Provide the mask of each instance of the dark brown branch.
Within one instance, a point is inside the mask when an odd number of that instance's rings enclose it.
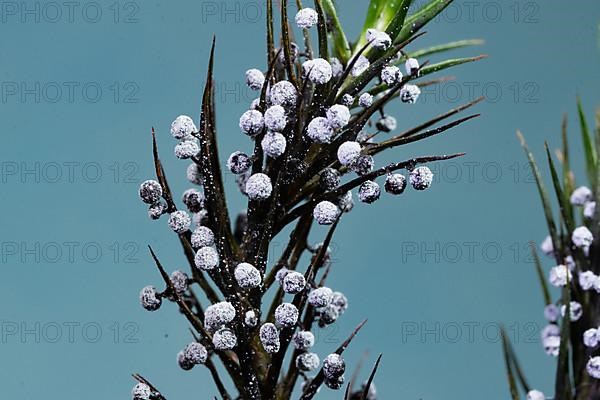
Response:
[[[214,364],[211,359],[207,359],[205,365],[210,372],[212,377],[223,400],[231,400],[231,396],[228,393],[218,373]]]

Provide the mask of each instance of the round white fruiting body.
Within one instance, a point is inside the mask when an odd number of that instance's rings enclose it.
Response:
[[[263,115],[260,111],[256,110],[248,110],[241,115],[239,122],[239,126],[242,132],[250,136],[254,136],[258,134],[263,130],[264,126],[264,119]]]
[[[279,157],[284,154],[286,149],[287,143],[284,135],[278,132],[267,132],[264,136],[261,142],[261,146],[264,152],[268,157],[275,158]]]
[[[192,119],[188,116],[184,115],[180,115],[172,122],[170,130],[171,135],[176,139],[181,140],[192,136],[193,133],[197,132],[197,129]]]
[[[320,201],[315,207],[313,211],[313,215],[318,224],[323,225],[329,225],[333,224],[336,220],[340,213],[340,209],[333,203],[329,201]]]
[[[250,69],[246,71],[246,83],[250,89],[255,90],[261,90],[265,81],[265,77],[261,70],[255,69]]]
[[[330,143],[334,134],[333,127],[329,123],[328,119],[324,117],[314,117],[308,125],[306,129],[306,135],[313,141],[317,143]]]
[[[168,222],[169,227],[175,232],[179,234],[186,232],[190,228],[191,224],[191,219],[188,213],[184,211],[179,210],[170,214]]]
[[[214,269],[219,265],[219,255],[216,249],[212,247],[206,246],[202,247],[196,252],[194,260],[197,268],[208,271]]]
[[[318,23],[318,13],[314,9],[310,8],[303,8],[297,12],[295,17],[295,21],[297,25],[300,29],[308,29],[314,26]]]
[[[139,195],[142,201],[147,204],[154,204],[158,202],[161,198],[163,193],[161,185],[157,181],[153,180],[146,180],[140,185],[139,190]]]
[[[245,185],[245,190],[248,197],[252,200],[264,200],[270,197],[272,192],[272,185],[271,180],[268,175],[261,173],[257,173],[250,176],[247,181]]]
[[[327,60],[320,58],[305,61],[302,65],[303,74],[307,79],[313,83],[318,85],[322,85],[327,83],[331,80],[333,76],[333,72],[332,67]]]
[[[348,166],[354,162],[359,156],[361,152],[361,146],[358,142],[350,141],[342,143],[338,149],[337,154],[338,159],[341,164],[345,166]]]
[[[241,263],[237,265],[234,271],[234,276],[239,286],[244,289],[249,288],[255,288],[261,285],[262,279],[260,271],[251,264],[247,263]]]
[[[337,130],[345,127],[349,123],[351,116],[350,111],[347,106],[337,104],[332,106],[327,110],[326,115],[329,124],[333,129]]]

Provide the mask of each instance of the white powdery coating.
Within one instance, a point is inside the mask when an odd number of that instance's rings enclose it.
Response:
[[[299,312],[296,306],[291,303],[283,303],[277,307],[275,311],[275,319],[278,324],[284,327],[292,327],[298,322]]]
[[[306,286],[306,280],[303,274],[296,271],[289,271],[284,277],[281,285],[284,292],[290,294],[297,294],[304,290]]]
[[[560,337],[558,336],[551,336],[542,340],[542,344],[547,355],[555,357],[557,357],[559,353],[560,345]]]
[[[337,199],[337,204],[341,211],[346,213],[351,211],[354,207],[354,203],[352,191],[348,191]]]
[[[397,119],[392,116],[383,116],[376,124],[376,127],[380,130],[384,132],[390,132],[396,129],[397,125]]]
[[[570,321],[576,321],[580,319],[583,313],[582,307],[581,304],[575,301],[571,301],[569,311]],[[566,306],[564,305],[562,306],[561,307],[561,314],[564,318],[565,317],[566,311]]]
[[[250,89],[255,90],[259,90],[262,88],[265,81],[265,77],[261,70],[255,69],[250,69],[245,72],[246,79],[246,83]]]
[[[387,175],[384,187],[387,192],[394,195],[398,195],[403,193],[406,187],[407,183],[405,176],[401,174],[396,173]]]
[[[250,176],[247,181],[245,185],[245,190],[248,197],[252,200],[264,200],[270,197],[272,190],[272,186],[270,178],[265,174],[261,173],[257,173]]]
[[[367,41],[371,43],[372,46],[378,49],[385,50],[391,45],[391,39],[389,35],[385,32],[380,31],[376,29],[368,29],[366,33],[366,37]]]
[[[251,310],[246,312],[244,319],[244,324],[249,327],[255,327],[258,323],[258,318],[255,311]]]
[[[288,273],[293,272],[288,269],[288,268],[283,267],[277,271],[276,276],[276,280],[280,283],[278,284],[283,285],[284,280]]]
[[[203,193],[198,190],[194,188],[190,188],[185,190],[182,195],[182,201],[188,208],[195,209],[199,209],[203,208],[203,204],[205,199]],[[194,211],[197,212],[199,211]]]
[[[188,289],[188,282],[189,278],[187,274],[181,271],[177,270],[171,274],[170,279],[171,282],[175,290],[178,294],[180,294],[184,292]]]
[[[208,210],[204,209],[198,212],[193,214],[192,219],[195,225],[198,226],[205,225],[208,221]]]
[[[373,103],[373,96],[369,93],[363,93],[359,98],[358,103],[361,107],[365,107],[366,108],[370,107]]]
[[[175,156],[180,159],[188,159],[195,156],[200,152],[200,148],[196,140],[184,140],[175,146],[174,151]]]
[[[212,341],[214,346],[216,350],[222,350],[220,351],[230,350],[234,348],[237,344],[237,337],[232,330],[226,328],[222,328],[213,335],[213,339]]]
[[[343,74],[344,70],[344,68],[342,64],[338,58],[333,57],[329,59],[329,63],[331,64],[333,75],[335,78],[339,77]]]
[[[296,349],[303,351],[307,350],[314,346],[315,338],[312,332],[308,331],[298,331],[292,338],[293,343]]]
[[[596,292],[600,294],[600,277],[598,277],[594,282],[593,287]]]
[[[345,362],[341,356],[336,353],[332,353],[325,358],[323,362],[323,372],[326,378],[331,380],[336,379],[343,375],[345,371]]]
[[[264,122],[267,128],[272,131],[276,132],[280,132],[284,130],[287,123],[287,118],[285,113],[285,109],[280,105],[275,105],[270,107],[265,111],[264,118]]]
[[[159,219],[162,214],[166,213],[166,212],[168,208],[165,202],[160,202],[160,201],[156,203],[149,206],[148,212],[148,216],[153,220],[155,220]]]
[[[287,144],[286,139],[284,135],[278,132],[267,132],[264,136],[261,142],[261,146],[264,152],[268,157],[275,158],[279,157],[284,154]]]
[[[292,63],[293,63],[297,60],[300,51],[298,45],[294,42],[290,42],[290,58]],[[278,60],[280,64],[285,64],[286,62],[286,57],[283,48],[279,48],[282,50],[279,53],[279,55]]]
[[[336,205],[329,201],[320,201],[315,207],[313,211],[313,216],[317,222],[321,225],[330,225],[334,223],[340,213],[340,209]]]
[[[574,190],[570,197],[570,201],[572,205],[578,206],[582,206],[586,203],[592,200],[593,195],[591,190],[585,186],[580,186]]]
[[[600,340],[598,329],[594,328],[590,328],[583,333],[583,342],[586,347],[596,347],[598,344]]]
[[[337,155],[338,159],[342,165],[347,166],[351,164],[359,157],[361,150],[361,145],[357,142],[352,141],[348,141],[341,144],[337,151]]]
[[[351,75],[355,77],[356,77],[360,75],[364,72],[369,68],[370,64],[369,60],[365,56],[361,55],[357,60],[353,67],[352,66]]]
[[[190,136],[198,130],[194,123],[192,119],[188,116],[184,115],[180,115],[171,123],[170,134],[176,139],[180,140]]]
[[[348,300],[346,296],[342,293],[340,292],[334,292],[332,296],[331,305],[332,305],[337,308],[338,312],[342,314],[347,310],[348,306]]]
[[[320,360],[317,354],[313,353],[301,353],[296,359],[296,365],[299,370],[306,372],[312,371],[317,369],[320,364]]]
[[[208,355],[207,349],[201,344],[196,342],[191,342],[193,343],[188,344],[184,350],[184,356],[187,360],[193,364],[203,364],[206,362]]]
[[[152,286],[145,286],[140,292],[139,297],[142,307],[148,311],[155,311],[159,309],[162,303],[162,299],[158,295],[155,288]]]
[[[303,8],[297,12],[295,17],[295,21],[297,25],[300,29],[307,29],[317,24],[318,20],[318,14],[314,9],[310,8]]]
[[[185,356],[184,351],[180,351],[177,355],[177,361],[180,368],[186,371],[187,371],[191,370],[194,366],[194,364],[189,361]]]
[[[379,186],[376,182],[368,180],[362,183],[359,188],[358,195],[360,201],[365,203],[370,204],[374,202],[380,198],[381,190]]]
[[[216,249],[212,247],[206,246],[207,247],[202,247],[197,251],[194,259],[196,267],[202,270],[211,270],[215,268],[219,263],[219,255]]]
[[[409,58],[405,63],[405,68],[406,72],[408,75],[412,75],[413,73],[417,73],[419,69],[419,63],[417,59],[413,58]]]
[[[360,155],[351,166],[351,169],[355,172],[360,176],[363,176],[369,173],[373,170],[375,163],[373,156],[369,155]]]
[[[277,327],[272,323],[266,323],[261,326],[259,333],[259,338],[264,349],[269,353],[275,353],[279,351],[280,347],[279,333]]]
[[[329,123],[328,119],[324,117],[316,117],[307,125],[307,136],[315,142],[320,143],[330,143],[334,132],[332,127]]]
[[[535,390],[530,390],[527,394],[526,400],[545,400],[545,395],[541,391]]]
[[[596,379],[600,379],[600,359],[599,355],[594,357],[590,358],[586,365],[586,369],[589,375],[594,378]]]
[[[146,180],[140,185],[139,190],[139,195],[143,202],[147,204],[154,204],[158,202],[162,196],[163,193],[161,185],[155,180]]]
[[[140,382],[136,384],[133,388],[131,393],[132,397],[133,400],[149,400],[151,395],[151,388],[146,384]]]
[[[420,88],[418,86],[410,84],[407,84],[402,87],[400,91],[400,98],[403,103],[414,104],[417,100],[421,92]]]
[[[253,110],[258,110],[258,108],[260,104],[260,98],[253,99],[250,105],[250,109]]]
[[[584,217],[588,219],[592,219],[595,213],[596,207],[596,202],[592,201],[585,203],[583,213]]]
[[[330,288],[326,287],[322,287],[315,289],[310,292],[308,298],[308,303],[316,308],[324,307],[330,304],[333,297],[333,292]]]
[[[331,66],[327,60],[320,58],[305,61],[302,65],[303,75],[309,79],[313,83],[321,85],[325,84],[330,81],[333,75],[333,71]]]
[[[340,183],[340,173],[336,169],[330,168],[326,168],[320,173],[319,180],[319,184],[322,189],[326,191],[330,191],[338,187]]]
[[[327,305],[327,306],[320,310],[320,315],[319,320],[322,325],[329,325],[333,323],[339,318],[340,314],[340,312],[338,308],[332,304]]]
[[[558,319],[560,315],[560,311],[558,307],[554,304],[548,304],[544,309],[544,317],[550,322],[556,322]]]
[[[597,276],[591,271],[584,271],[579,273],[579,283],[582,289],[586,291],[594,287],[595,282],[598,280],[598,276]]]
[[[210,246],[213,246],[215,238],[213,231],[209,228],[204,226],[198,226],[193,232],[191,236],[191,243],[194,248],[198,248]]]
[[[237,175],[235,179],[239,189],[242,194],[247,195],[246,190],[246,184],[251,174],[251,171],[245,171],[247,172]]]
[[[572,274],[565,265],[559,265],[551,268],[549,275],[549,281],[553,286],[558,287],[564,287],[567,283],[572,281]]]
[[[330,126],[334,129],[340,129],[344,127],[348,124],[351,117],[351,113],[347,106],[337,104],[330,107],[326,112],[326,116]]]
[[[176,233],[182,233],[188,230],[191,225],[191,219],[188,213],[184,211],[179,210],[172,213],[170,215],[168,222],[169,227]]]
[[[262,280],[261,276],[260,271],[251,264],[247,263],[241,263],[236,266],[234,273],[234,276],[238,284],[242,288],[253,288],[257,287],[261,284]]]
[[[382,81],[388,86],[392,86],[400,81],[403,77],[403,76],[400,70],[397,66],[391,65],[393,66],[387,66],[382,69],[380,76]]]
[[[186,171],[186,176],[188,180],[192,183],[200,185],[202,185],[204,181],[200,167],[195,163],[191,163],[188,167]]]
[[[344,94],[342,98],[342,103],[347,106],[351,106],[354,102],[354,97],[349,94]]]
[[[548,256],[552,256],[554,252],[552,238],[548,235],[543,241],[540,245],[540,249],[544,254]]]
[[[250,136],[253,136],[261,132],[264,127],[264,119],[263,115],[260,111],[256,110],[248,110],[241,116],[239,122],[239,126],[242,132]]]
[[[416,168],[410,172],[409,180],[414,189],[419,190],[424,190],[430,187],[433,180],[433,174],[429,168],[425,166],[421,166]]]
[[[278,81],[270,90],[270,100],[273,105],[292,106],[296,105],[297,95],[297,90],[291,82],[287,81]]]
[[[329,388],[333,390],[339,390],[344,386],[345,382],[345,378],[343,375],[333,379],[325,379],[324,384]]]
[[[186,206],[190,212],[195,213],[199,212],[203,207],[205,198],[203,194],[199,191],[193,188],[185,190],[182,196],[182,201]]]
[[[240,174],[244,173],[249,170],[252,164],[250,157],[246,154],[240,151],[234,151],[229,157],[227,161],[227,166],[230,171],[235,174]]]
[[[589,248],[593,241],[593,236],[589,229],[584,226],[580,226],[573,231],[571,238],[574,245],[579,248]]]
[[[540,334],[541,339],[544,340],[550,337],[559,337],[560,335],[560,328],[555,324],[550,324],[545,326],[542,330]]]
[[[215,331],[224,325],[229,323],[235,319],[236,313],[235,309],[231,303],[227,302],[220,302],[210,306],[205,310],[205,314],[204,323],[206,327],[209,331]]]

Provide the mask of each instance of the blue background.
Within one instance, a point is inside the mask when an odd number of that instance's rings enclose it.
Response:
[[[217,35],[216,81],[220,144],[223,155],[237,149],[250,150],[250,142],[238,132],[237,120],[254,96],[243,85],[243,72],[250,67],[265,68],[263,2],[152,1],[77,3],[70,16],[66,7],[29,2],[3,2],[0,29],[2,100],[0,111],[2,179],[0,220],[2,245],[0,375],[3,397],[24,399],[57,398],[127,398],[133,381],[128,374],[139,372],[151,379],[170,400],[190,396],[208,398],[216,393],[206,370],[181,373],[175,362],[176,353],[190,340],[185,321],[169,303],[156,313],[144,313],[137,300],[140,287],[161,282],[144,247],[151,243],[169,269],[183,268],[185,260],[164,219],[151,223],[136,195],[139,182],[152,176],[149,128],[155,125],[168,175],[177,194],[186,189],[185,162],[175,160],[168,131],[171,120],[181,113],[197,117],[211,36]],[[443,136],[397,150],[377,160],[378,164],[420,155],[466,151],[468,157],[437,167],[435,185],[424,193],[409,191],[400,198],[385,196],[374,206],[359,204],[345,220],[335,239],[335,263],[329,285],[347,294],[352,305],[337,325],[318,334],[318,350],[323,355],[334,347],[366,316],[370,320],[346,355],[352,366],[367,352],[367,366],[383,351],[383,362],[376,381],[382,398],[432,399],[503,398],[508,396],[497,323],[507,325],[531,383],[551,396],[555,360],[545,356],[537,338],[543,325],[542,300],[526,247],[529,240],[542,241],[546,231],[535,188],[514,131],[521,128],[541,161],[544,140],[557,147],[562,113],[569,112],[574,164],[582,159],[574,112],[576,94],[582,96],[589,118],[600,99],[598,28],[600,4],[594,1],[536,2],[522,0],[511,2],[456,2],[412,48],[466,38],[485,38],[484,46],[454,52],[458,56],[488,53],[491,58],[449,71],[457,79],[437,89],[428,89],[415,106],[391,105],[401,130],[483,94],[490,99],[476,108],[483,116]],[[367,2],[339,1],[342,21],[353,37],[361,28]],[[231,210],[244,207],[230,176],[227,180]],[[324,390],[321,399],[336,399],[342,394]],[[316,230],[311,241],[320,241],[324,232]],[[582,182],[580,165],[575,169]]]

